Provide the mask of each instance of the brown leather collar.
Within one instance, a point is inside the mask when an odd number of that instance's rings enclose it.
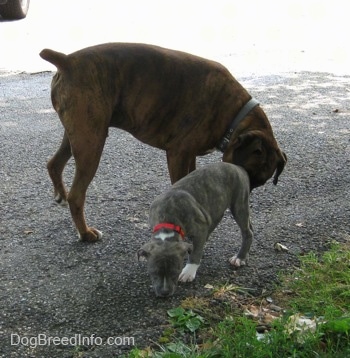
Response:
[[[246,116],[250,111],[258,105],[260,103],[253,98],[251,98],[243,107],[236,116],[233,120],[230,126],[226,132],[224,136],[220,142],[217,146],[217,149],[221,151],[221,152],[225,152],[226,149],[229,143],[232,134],[238,125]]]

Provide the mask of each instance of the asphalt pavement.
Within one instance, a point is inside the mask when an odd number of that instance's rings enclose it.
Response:
[[[211,295],[207,284],[218,286],[229,283],[243,287],[257,295],[270,292],[278,280],[278,272],[295,269],[299,255],[309,252],[321,253],[334,241],[342,242],[350,240],[350,141],[350,88],[347,14],[340,1],[253,1],[242,4],[224,0],[201,3],[201,8],[181,0],[171,5],[152,0],[148,2],[130,1],[121,6],[119,2],[85,0],[52,2],[33,0],[26,20],[12,22],[0,21],[0,311],[0,357],[118,357],[134,347],[144,347],[156,341],[167,323],[166,310],[177,306],[187,297]],[[153,199],[170,185],[164,153],[139,142],[128,134],[116,129],[110,131],[98,172],[89,188],[86,207],[87,222],[104,232],[104,239],[93,245],[79,242],[68,210],[54,204],[52,187],[45,165],[59,145],[64,131],[50,102],[50,84],[54,68],[37,55],[45,47],[68,53],[89,45],[110,41],[145,42],[186,51],[222,62],[261,104],[269,118],[280,146],[288,155],[288,163],[276,187],[270,181],[263,187],[253,191],[251,199],[252,219],[255,235],[248,266],[234,272],[227,261],[240,245],[239,230],[227,214],[206,246],[202,264],[193,283],[181,284],[173,298],[162,300],[155,297],[143,262],[137,262],[136,251],[149,239],[148,208]],[[220,153],[215,153],[199,159],[199,165],[221,160]],[[68,187],[72,179],[75,164],[71,161],[64,173]],[[277,241],[290,251],[278,252],[273,249]]]
[[[217,286],[229,283],[250,289],[255,294],[270,292],[278,280],[278,272],[295,269],[299,255],[312,251],[318,253],[328,248],[333,240],[340,242],[350,239],[349,177],[350,143],[349,99],[350,77],[326,73],[298,72],[256,76],[237,76],[238,80],[258,99],[268,115],[281,148],[287,153],[288,163],[276,187],[269,181],[264,187],[254,190],[251,198],[252,218],[255,235],[248,266],[234,272],[227,261],[240,245],[239,230],[230,215],[226,215],[208,243],[195,283],[181,284],[173,298],[162,300],[155,297],[144,264],[136,260],[136,252],[149,238],[148,209],[152,200],[170,185],[164,153],[141,143],[123,131],[111,129],[98,172],[89,188],[86,209],[88,223],[105,232],[103,240],[93,245],[79,242],[68,210],[54,204],[52,188],[46,169],[46,163],[59,145],[63,130],[50,102],[50,83],[53,72],[17,74],[0,73],[0,278],[0,357],[73,357],[83,350],[85,357],[116,357],[136,346],[143,347],[156,342],[167,321],[166,310],[177,306],[186,297],[211,295],[205,284]],[[214,153],[199,159],[199,166],[220,159],[220,153]],[[64,173],[67,185],[71,183],[74,166],[72,161]],[[273,245],[278,242],[286,246],[289,252],[276,252]]]

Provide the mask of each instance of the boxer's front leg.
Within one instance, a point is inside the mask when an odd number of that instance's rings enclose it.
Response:
[[[174,151],[166,150],[168,170],[172,184],[184,177],[191,172],[196,169],[196,156],[185,153]]]

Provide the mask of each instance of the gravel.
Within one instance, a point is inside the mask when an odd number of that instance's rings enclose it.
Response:
[[[142,348],[157,340],[167,320],[166,310],[177,306],[185,297],[209,295],[205,284],[217,285],[229,283],[252,289],[256,295],[273,290],[280,272],[292,270],[298,265],[298,256],[311,251],[323,252],[333,240],[340,242],[349,241],[350,163],[350,103],[349,99],[350,77],[330,74],[305,72],[243,77],[238,79],[262,105],[270,119],[277,139],[288,157],[288,163],[276,187],[270,181],[263,187],[254,190],[251,197],[252,219],[255,235],[248,266],[235,271],[228,265],[228,258],[240,247],[239,229],[228,213],[209,240],[195,283],[180,284],[174,297],[167,299],[155,298],[144,262],[137,262],[136,250],[151,237],[148,225],[148,208],[154,197],[170,186],[165,159],[165,153],[140,143],[123,131],[111,128],[98,172],[89,188],[86,206],[87,223],[103,231],[104,238],[96,244],[86,244],[78,241],[68,209],[56,205],[53,200],[52,186],[46,171],[46,163],[58,147],[64,131],[50,103],[51,72],[35,73],[0,73],[0,294],[0,357],[116,357],[136,346]],[[199,159],[199,165],[220,160],[220,153],[215,153]],[[72,160],[65,171],[66,184],[71,184],[74,166]],[[285,245],[290,251],[274,251],[275,242]],[[84,353],[78,356],[75,342]],[[112,344],[107,337],[114,337]]]

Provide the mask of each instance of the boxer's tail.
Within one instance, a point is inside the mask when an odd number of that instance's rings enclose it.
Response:
[[[50,49],[44,49],[40,52],[40,56],[45,60],[51,63],[56,66],[58,70],[67,70],[68,68],[68,64],[67,55],[59,52],[54,51]]]

